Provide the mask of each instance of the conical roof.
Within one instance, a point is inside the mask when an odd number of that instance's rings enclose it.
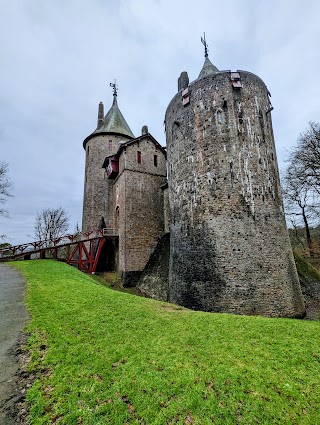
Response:
[[[118,95],[114,94],[113,103],[109,111],[105,116],[103,121],[103,125],[99,128],[95,130],[93,134],[100,133],[114,133],[126,136],[131,138],[135,137],[127,123],[118,107],[117,100],[117,96]]]
[[[206,55],[204,64],[203,66],[198,77],[198,79],[209,76],[209,75],[217,73],[219,71],[211,62],[208,57]]]

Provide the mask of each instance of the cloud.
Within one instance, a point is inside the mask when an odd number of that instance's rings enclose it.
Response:
[[[319,62],[317,41],[319,37],[318,19],[320,6],[316,0],[309,0],[307,5],[297,1],[281,1],[257,2],[252,0],[234,1],[200,0],[196,3],[185,0],[157,0],[83,1],[67,0],[63,2],[32,0],[12,0],[3,4],[0,31],[0,45],[2,56],[0,75],[0,159],[9,162],[11,177],[15,185],[14,198],[8,201],[7,206],[11,213],[11,220],[0,219],[0,233],[9,233],[15,242],[24,242],[26,233],[32,233],[33,220],[38,211],[49,206],[67,208],[74,222],[81,222],[84,167],[83,139],[96,128],[98,103],[102,100],[107,111],[111,105],[112,93],[108,83],[116,78],[119,86],[119,106],[134,134],[139,136],[142,125],[147,124],[151,132],[160,143],[165,144],[163,121],[166,107],[177,90],[177,79],[182,71],[188,71],[191,82],[197,77],[204,61],[200,38],[205,30],[211,60],[221,69],[243,69],[256,73],[265,81],[272,93],[274,127],[280,163],[309,120],[319,120],[320,97],[317,73]]]

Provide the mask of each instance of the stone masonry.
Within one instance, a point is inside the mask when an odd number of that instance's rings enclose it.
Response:
[[[86,153],[84,201],[83,208],[82,231],[88,231],[97,229],[101,218],[104,217],[108,228],[113,226],[113,216],[109,209],[110,205],[110,200],[113,196],[113,187],[107,179],[105,171],[102,167],[103,160],[107,154],[115,154],[119,147],[119,142],[130,139],[121,135],[109,134],[98,134],[86,141],[85,145]]]
[[[153,251],[164,228],[163,195],[161,187],[166,181],[166,156],[160,145],[155,144],[151,135],[147,134],[127,144],[121,150],[119,165],[119,174],[114,184],[114,201],[115,211],[119,216],[119,268],[122,274],[124,286],[134,286],[137,282]],[[137,161],[140,151],[140,162]]]
[[[271,316],[300,317],[304,315],[304,305],[285,222],[270,112],[271,108],[267,87],[260,78],[248,72],[219,71],[213,66],[211,71],[180,90],[168,106],[165,119],[168,155],[168,178],[172,221],[171,230],[169,285],[169,301],[197,310]]]
[[[168,106],[165,118],[167,150],[156,141],[144,125],[141,136],[135,138],[118,107],[116,85],[112,107],[104,117],[102,102],[99,106],[97,129],[85,139],[86,161],[83,218],[83,230],[95,230],[102,217],[106,226],[113,229],[115,239],[106,246],[105,255],[112,259],[104,262],[121,274],[124,286],[138,286],[146,295],[197,310],[278,317],[302,317],[306,313],[285,222],[271,118],[270,94],[265,84],[258,76],[246,71],[220,71],[209,61],[206,50],[205,62],[198,78],[190,84],[187,72],[183,72],[178,81],[178,92]]]

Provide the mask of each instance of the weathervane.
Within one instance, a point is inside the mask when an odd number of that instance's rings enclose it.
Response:
[[[114,83],[110,83],[110,85],[113,89],[113,95],[116,96],[117,96],[117,91],[118,87],[116,83],[116,79],[115,78]]]
[[[208,57],[208,45],[205,38],[205,34],[204,32],[204,37],[202,38],[201,36],[201,41],[205,48],[205,57]]]

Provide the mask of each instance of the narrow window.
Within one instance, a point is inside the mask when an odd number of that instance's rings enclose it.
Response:
[[[115,212],[115,229],[118,230],[119,228],[119,206],[117,206]]]
[[[157,167],[158,165],[158,160],[157,155],[154,155],[154,166]]]
[[[111,150],[112,152],[112,140],[109,140],[108,148],[110,152]]]
[[[140,164],[141,164],[141,151],[137,151],[137,163]]]
[[[89,145],[87,148],[87,153],[89,156]]]
[[[222,122],[222,112],[221,111],[217,111],[217,121],[220,125]]]

